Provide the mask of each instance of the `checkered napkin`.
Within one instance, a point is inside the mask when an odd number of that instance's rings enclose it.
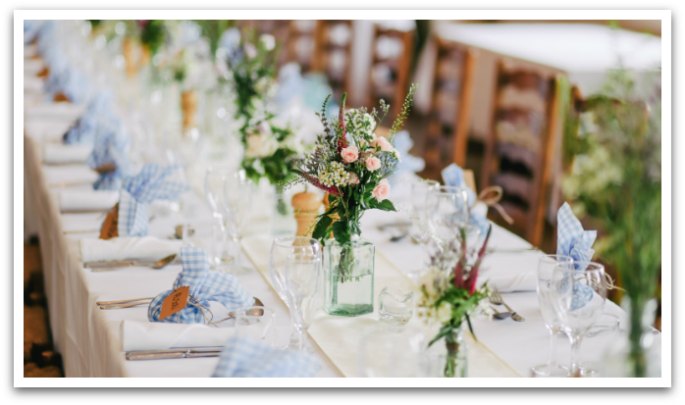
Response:
[[[61,91],[70,101],[79,104],[86,102],[90,91],[90,85],[85,75],[79,70],[70,66],[66,63],[56,62],[57,59],[53,57],[54,62],[50,68],[49,77],[45,84],[45,90],[51,98]]]
[[[596,238],[596,230],[585,231],[580,222],[573,213],[569,204],[565,202],[558,211],[557,218],[557,255],[561,255],[570,256],[574,262],[574,266],[576,270],[584,270],[592,259],[594,252],[592,246]],[[571,306],[574,310],[582,307],[593,298],[593,291],[590,287],[583,285],[574,285]]]
[[[476,201],[476,196],[475,191],[466,185],[464,177],[464,170],[453,162],[442,170],[441,174],[443,181],[446,186],[455,187],[463,187],[467,189],[468,198],[468,202],[469,206],[473,206]]]
[[[94,143],[97,134],[100,127],[104,130],[115,122],[116,118],[113,113],[112,98],[111,93],[106,91],[100,91],[89,102],[83,114],[79,119],[65,134],[63,140],[65,144],[82,144],[86,143],[90,144]]]
[[[272,348],[263,343],[243,337],[232,337],[228,341],[220,356],[219,362],[211,377],[312,377],[320,370],[320,362],[310,355],[302,352]]]
[[[98,128],[97,132],[94,139],[93,149],[89,157],[88,162],[89,167],[95,169],[103,165],[113,163],[115,168],[111,171],[100,174],[98,179],[94,184],[94,189],[99,190],[116,190],[120,188],[122,184],[122,179],[128,174],[130,163],[128,159],[128,149],[130,142],[129,136],[125,131],[123,126],[116,118],[108,121]]]
[[[187,186],[180,182],[168,181],[168,177],[181,168],[179,165],[162,166],[155,164],[146,164],[137,175],[125,178],[123,182],[119,204],[118,219],[118,236],[145,236],[148,232],[148,205],[155,200],[176,200],[182,192],[186,190]]]
[[[202,250],[191,246],[183,246],[180,253],[183,269],[174,282],[173,288],[158,295],[150,304],[148,310],[148,319],[153,322],[190,323],[205,323],[211,319],[209,312],[209,301],[220,302],[229,311],[247,307],[254,303],[252,296],[246,292],[235,277],[226,273],[210,271],[206,253]],[[189,305],[180,311],[173,314],[162,320],[159,317],[163,300],[175,289],[183,286],[189,286]]]

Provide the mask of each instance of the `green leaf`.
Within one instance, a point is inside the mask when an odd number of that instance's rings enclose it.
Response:
[[[350,240],[350,235],[349,230],[347,224],[343,221],[338,221],[332,224],[333,232],[335,240],[339,243],[342,244],[348,243]]]
[[[312,235],[313,238],[321,241],[327,238],[328,230],[331,224],[332,220],[329,216],[324,214],[325,215],[321,216],[314,229]]]
[[[381,201],[376,208],[385,211],[396,211],[396,209],[391,201],[387,199]]]

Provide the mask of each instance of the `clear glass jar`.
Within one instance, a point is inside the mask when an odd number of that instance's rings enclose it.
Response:
[[[324,304],[326,312],[331,315],[346,316],[356,316],[373,312],[374,294],[374,273],[375,247],[371,242],[357,239],[343,245],[334,240],[327,241],[324,256]]]

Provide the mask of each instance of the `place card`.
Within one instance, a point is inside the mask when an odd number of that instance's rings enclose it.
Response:
[[[118,221],[119,203],[116,203],[108,212],[103,222],[100,232],[99,238],[107,240],[113,238],[118,237]]]
[[[159,320],[162,320],[171,315],[182,310],[187,306],[189,294],[189,286],[182,286],[172,291],[164,300],[163,300],[159,316]]]

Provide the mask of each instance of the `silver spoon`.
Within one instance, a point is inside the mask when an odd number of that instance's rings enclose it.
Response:
[[[502,297],[498,291],[494,290],[490,294],[488,298],[491,303],[495,305],[504,305],[511,314],[511,318],[515,321],[520,322],[525,321],[525,318],[520,315],[515,311],[504,301]]]

